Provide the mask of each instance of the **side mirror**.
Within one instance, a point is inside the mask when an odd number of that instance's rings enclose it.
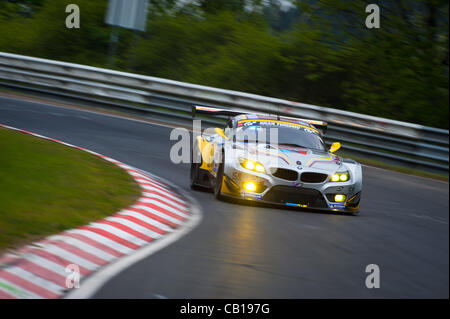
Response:
[[[341,144],[339,142],[336,142],[332,143],[332,144],[329,150],[330,153],[334,153],[340,149],[341,148]]]
[[[215,128],[215,132],[225,139],[228,139],[224,133],[224,132],[223,130],[219,128]]]

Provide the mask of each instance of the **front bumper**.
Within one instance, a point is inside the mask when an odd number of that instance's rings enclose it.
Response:
[[[266,174],[249,172],[238,167],[230,170],[225,174],[223,189],[224,195],[235,198],[286,207],[303,208],[339,212],[348,212],[355,213],[359,211],[359,204],[361,192],[355,189],[355,186],[351,179],[346,182],[341,182],[305,183],[282,180]],[[258,190],[254,192],[244,190],[243,183],[251,181],[258,185]],[[342,194],[346,196],[346,201],[341,203],[333,202],[334,194]]]

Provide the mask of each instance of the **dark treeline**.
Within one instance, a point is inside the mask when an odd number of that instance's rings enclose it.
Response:
[[[117,69],[188,82],[282,98],[437,127],[448,128],[449,95],[448,90],[449,69],[448,58],[448,0],[400,0],[378,1],[381,9],[381,29],[369,29],[365,27],[367,1],[309,0],[299,1],[288,10],[279,6],[277,0],[198,0],[194,2],[170,0],[151,0],[147,31],[143,33],[121,29],[115,64]],[[0,51],[4,51],[103,67],[108,67],[108,52],[111,29],[104,21],[107,5],[107,0],[77,0],[81,13],[81,29],[65,29],[65,7],[72,1],[48,0],[11,0],[0,2]]]

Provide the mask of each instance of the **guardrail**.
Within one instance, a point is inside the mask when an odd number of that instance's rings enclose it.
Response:
[[[0,52],[0,78],[3,85],[13,86],[107,104],[113,107],[147,116],[187,122],[191,120],[191,108],[193,104],[216,107],[238,107],[245,110],[324,120],[330,124],[326,135],[327,143],[337,140],[342,142],[344,151],[361,156],[379,159],[389,163],[448,174],[449,154],[449,131],[425,126],[307,104],[233,91],[214,88],[147,76],[81,65]],[[204,118],[209,124],[224,123],[218,119]]]

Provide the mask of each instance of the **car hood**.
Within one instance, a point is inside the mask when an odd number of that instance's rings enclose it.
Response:
[[[269,144],[237,143],[235,148],[241,150],[239,155],[248,154],[247,158],[257,161],[264,165],[267,168],[273,167],[288,168],[297,170],[320,171],[328,173],[333,173],[339,169],[342,164],[341,159],[337,156],[328,152],[313,150],[307,148],[274,144]]]

